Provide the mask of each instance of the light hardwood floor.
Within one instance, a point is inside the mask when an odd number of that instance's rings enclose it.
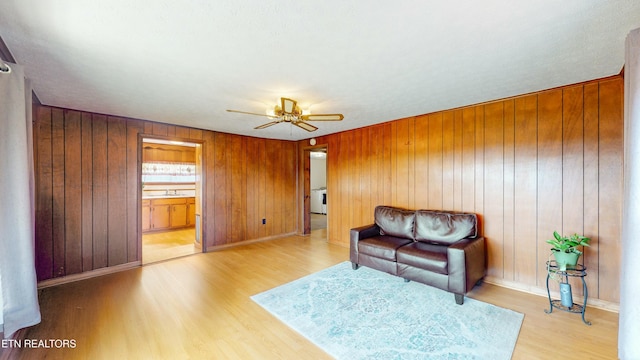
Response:
[[[200,249],[194,246],[195,238],[195,228],[186,228],[177,230],[158,232],[145,233],[142,237],[142,263],[146,264],[175,258],[190,255],[201,252]]]
[[[19,359],[329,359],[328,355],[306,339],[277,320],[251,300],[250,296],[320,270],[348,259],[348,249],[324,242],[326,230],[316,230],[308,237],[294,236],[161,262],[126,271],[39,290],[43,323],[26,330],[25,337],[29,339],[75,339],[76,349],[23,349],[12,354]],[[556,311],[546,315],[543,310],[549,306],[546,298],[482,283],[470,293],[470,297],[525,313],[525,317],[514,353],[514,359],[616,359],[618,315],[614,313],[588,308],[587,319],[593,322],[593,326],[585,326],[578,315]]]
[[[321,214],[311,213],[311,230],[326,229],[327,227],[327,215],[323,214]]]

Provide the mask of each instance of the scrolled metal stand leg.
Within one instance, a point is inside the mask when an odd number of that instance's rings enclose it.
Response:
[[[548,293],[549,306],[549,310],[544,309],[545,313],[549,314],[552,313],[553,309],[553,306],[550,294],[549,284],[549,280],[550,276],[548,272],[546,280],[547,293]]]
[[[591,324],[591,322],[590,321],[586,321],[585,316],[587,301],[588,296],[588,292],[585,280],[584,281],[584,277],[582,277],[583,286],[584,300],[582,311],[582,319],[584,323],[590,326]]]

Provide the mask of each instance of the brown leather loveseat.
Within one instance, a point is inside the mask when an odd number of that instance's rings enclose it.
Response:
[[[485,248],[484,238],[477,235],[477,214],[427,210],[409,210],[387,206],[377,206],[374,213],[375,224],[350,229],[350,260],[355,271],[362,265],[401,277],[408,281],[412,280],[439,288],[454,293],[457,304],[463,304],[465,294],[486,275]]]

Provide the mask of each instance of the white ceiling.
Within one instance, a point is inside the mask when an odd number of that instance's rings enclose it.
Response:
[[[297,140],[406,117],[483,102],[618,74],[624,65],[624,41],[629,31],[640,26],[640,0],[488,0],[406,1],[196,0],[124,0],[96,1],[50,0],[1,0],[0,5],[0,35],[18,63],[23,64],[42,104],[261,137]],[[343,122],[314,122],[320,129],[312,134],[284,123],[260,131],[252,128],[270,120],[262,117],[229,113],[226,108],[263,113],[282,96],[295,98],[313,113],[344,113]]]

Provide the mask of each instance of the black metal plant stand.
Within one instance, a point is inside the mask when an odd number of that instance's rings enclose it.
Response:
[[[560,269],[555,260],[551,260],[546,263],[548,271],[546,282],[548,297],[550,306],[549,310],[543,310],[548,314],[552,313],[553,309],[556,308],[563,311],[581,314],[583,322],[588,325],[591,325],[591,322],[585,320],[585,313],[588,295],[587,286],[584,278],[587,276],[586,267],[580,264],[570,267],[565,270],[560,270]],[[552,275],[559,276],[562,284],[568,284],[569,277],[575,277],[581,279],[583,287],[584,300],[583,305],[571,302],[571,306],[567,306],[563,305],[561,300],[552,300],[549,287],[549,280]]]

